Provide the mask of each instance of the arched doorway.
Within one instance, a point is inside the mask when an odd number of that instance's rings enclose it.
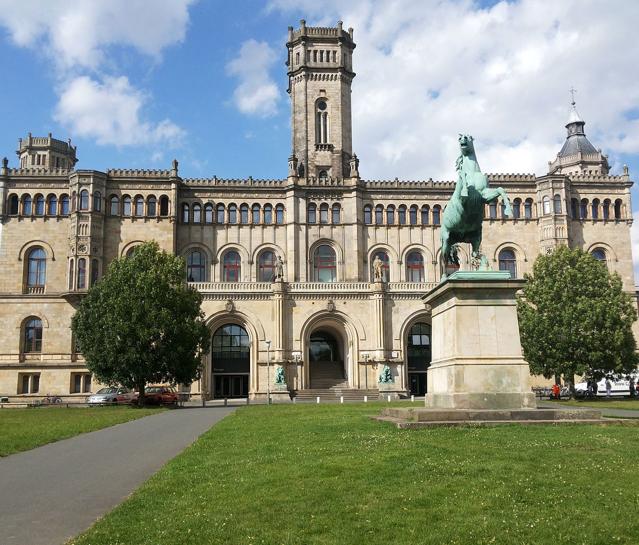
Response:
[[[327,329],[319,329],[310,334],[309,345],[309,356],[310,388],[329,388],[343,382],[346,378],[345,374],[343,342],[339,335]]]
[[[247,397],[249,392],[250,360],[250,340],[246,329],[237,324],[227,324],[218,328],[213,334],[211,351],[213,383],[213,399]]]
[[[428,323],[422,322],[416,322],[410,329],[408,333],[407,345],[407,360],[408,384],[411,394],[420,396],[426,394],[427,390],[427,370],[431,362],[431,327]]]

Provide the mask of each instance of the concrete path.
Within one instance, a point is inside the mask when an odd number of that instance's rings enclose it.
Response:
[[[599,409],[604,417],[621,418],[639,418],[639,410],[617,409],[611,408],[607,408],[603,402],[581,407],[579,406],[573,406],[563,405],[563,407],[573,409]],[[546,408],[562,408],[562,405],[548,401],[538,401],[538,406]]]
[[[235,409],[231,407],[174,409],[47,445],[0,459],[0,545],[60,545],[85,530],[95,521],[120,503],[167,462],[181,452],[204,432]]]

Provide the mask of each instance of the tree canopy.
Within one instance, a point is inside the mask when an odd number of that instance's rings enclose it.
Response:
[[[72,320],[72,328],[79,348],[87,362],[87,367],[99,381],[110,385],[119,384],[139,391],[143,403],[145,384],[154,382],[189,383],[198,378],[201,353],[209,350],[210,337],[201,308],[202,297],[200,293],[185,283],[185,259],[161,251],[155,241],[139,245],[131,256],[113,260],[103,278],[90,289]]]
[[[518,313],[521,339],[524,355],[533,373],[545,375],[546,379],[558,374],[567,377],[579,374],[597,379],[606,374],[617,374],[631,371],[637,368],[636,342],[632,330],[632,324],[637,318],[634,300],[631,295],[623,291],[622,282],[618,274],[610,274],[606,266],[584,251],[561,246],[549,255],[540,255],[535,262],[532,275],[524,275],[527,281],[523,291],[523,297],[518,298]]]

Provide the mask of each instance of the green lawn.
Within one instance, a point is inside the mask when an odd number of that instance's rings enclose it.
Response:
[[[399,430],[391,425],[370,420],[366,415],[378,412],[381,405],[300,405],[242,407],[208,432],[166,466],[129,499],[72,543],[76,545],[199,544],[375,545],[416,544],[636,544],[639,533],[639,474],[636,463],[639,443],[637,428],[618,425],[508,426],[489,428],[452,428]]]
[[[584,407],[592,407],[602,409],[616,409],[639,410],[639,400],[633,399],[609,399],[601,398],[603,399],[585,400],[569,400],[557,402],[555,401],[552,403],[557,403],[562,405]]]
[[[15,409],[0,409],[0,456],[6,456],[14,453],[31,449],[41,445],[139,418],[157,412],[157,409],[141,409],[126,407],[67,408],[61,407],[45,407],[43,408]]]

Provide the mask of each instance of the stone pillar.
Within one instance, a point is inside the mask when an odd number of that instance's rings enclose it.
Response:
[[[433,408],[476,409],[507,409],[534,408],[536,404],[534,395],[530,387],[529,366],[522,356],[517,315],[515,293],[524,286],[524,280],[510,280],[508,271],[458,271],[424,297],[424,302],[432,307],[432,363],[428,370],[428,391],[426,397],[426,406]]]
[[[386,359],[385,343],[386,339],[386,328],[384,307],[385,305],[385,283],[378,281],[371,284],[371,293],[370,297],[371,303],[371,317],[374,335],[373,337],[374,347],[374,359],[379,361]]]
[[[276,281],[272,283],[272,306],[273,328],[273,333],[271,353],[276,362],[280,362],[284,360],[284,306],[285,284],[281,281]]]

